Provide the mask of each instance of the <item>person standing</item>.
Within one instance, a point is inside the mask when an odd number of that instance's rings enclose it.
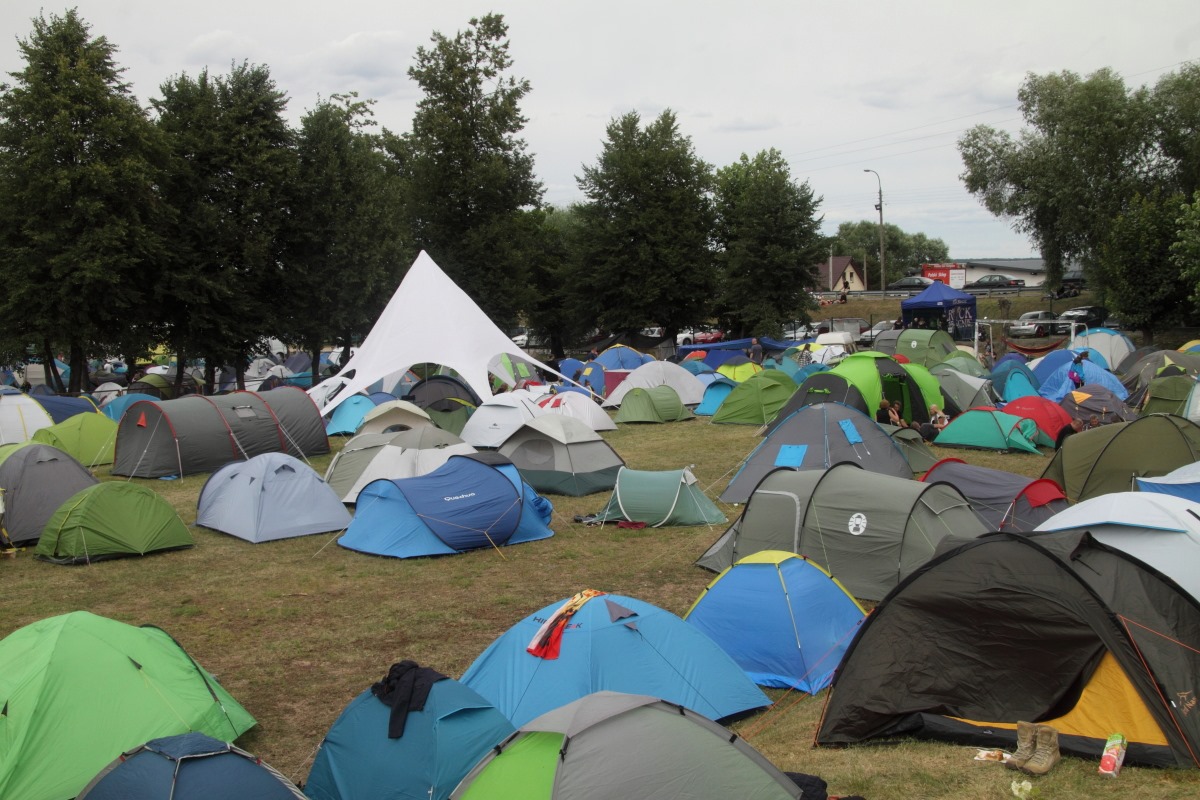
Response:
[[[751,339],[751,345],[748,352],[748,356],[751,361],[756,364],[761,365],[763,361],[763,348],[756,336]]]
[[[804,343],[795,355],[795,359],[799,367],[803,368],[811,364],[813,359],[813,355],[811,351],[811,343]]]

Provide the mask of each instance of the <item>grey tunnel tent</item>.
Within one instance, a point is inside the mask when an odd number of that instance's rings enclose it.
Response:
[[[211,472],[231,461],[244,460],[268,452],[283,452],[299,457],[328,453],[329,447],[317,407],[303,390],[293,387],[282,387],[262,393],[240,392],[210,397],[192,396],[166,401],[134,403],[127,408],[119,423],[112,475],[152,478]]]

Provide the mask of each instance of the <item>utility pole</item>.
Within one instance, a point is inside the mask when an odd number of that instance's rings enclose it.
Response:
[[[881,179],[878,173],[872,169],[865,169],[862,171],[872,173],[876,175],[878,186],[878,201],[876,208],[879,213],[879,238],[880,268],[881,278],[880,291],[882,292],[886,289],[885,276],[885,234],[883,216],[883,204]]]

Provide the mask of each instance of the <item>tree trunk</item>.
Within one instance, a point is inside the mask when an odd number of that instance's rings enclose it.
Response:
[[[49,338],[43,340],[44,379],[45,383],[56,393],[60,394],[65,392],[65,388],[63,384],[57,368],[56,359]]]
[[[236,380],[236,385],[238,391],[245,391],[245,371],[247,364],[247,359],[244,350],[239,350],[237,355],[235,364]]]
[[[182,391],[184,380],[184,372],[185,354],[182,348],[176,352],[176,372],[174,380],[174,384],[173,397],[178,398],[182,396]]]
[[[310,376],[310,387],[315,387],[320,381],[320,359],[321,349],[319,340],[314,339],[308,344],[311,361]]]
[[[81,344],[73,342],[70,347],[69,363],[71,371],[69,385],[69,391],[73,396],[77,396],[81,393],[89,390],[88,369],[84,351]]]
[[[213,395],[218,393],[219,389],[216,384],[217,374],[217,360],[211,356],[205,357],[205,393],[208,395]]]

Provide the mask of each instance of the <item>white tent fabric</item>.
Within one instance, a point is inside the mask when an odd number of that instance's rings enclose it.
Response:
[[[572,391],[567,391],[540,398],[537,402],[548,414],[561,414],[579,419],[584,422],[595,431],[610,430],[617,430],[617,425],[609,415],[605,412],[587,395]]]
[[[1200,571],[1193,566],[1200,562],[1200,504],[1170,495],[1142,492],[1115,492],[1085,500],[1055,515],[1037,527],[1036,531],[1086,530],[1098,541],[1121,550],[1148,564],[1174,580],[1194,598],[1200,601]]]
[[[409,429],[435,425],[426,411],[407,401],[395,400],[380,404],[365,414],[356,433],[385,433],[388,429],[401,430],[405,427]]]
[[[1123,333],[1106,328],[1094,328],[1075,335],[1069,344],[1067,349],[1080,350],[1087,348],[1094,349],[1102,355],[1108,364],[1110,369],[1114,370],[1135,348],[1131,340]]]
[[[50,416],[35,399],[17,390],[4,388],[0,390],[0,444],[20,443],[30,440],[35,431],[52,425],[53,421]]]
[[[365,389],[382,378],[421,363],[433,363],[452,368],[482,399],[491,396],[488,363],[498,354],[507,353],[554,374],[559,374],[526,353],[489,319],[474,301],[441,270],[428,254],[421,251],[367,337],[340,372],[308,391],[325,416],[346,398]]]
[[[702,402],[705,388],[704,384],[686,369],[674,363],[662,361],[650,361],[636,368],[608,395],[603,404],[607,408],[618,407],[627,393],[634,388],[650,389],[660,385],[666,385],[675,390],[684,405],[694,406]]]
[[[119,384],[114,382],[105,382],[96,387],[91,393],[100,408],[102,408],[119,396],[125,393],[125,388]]]
[[[464,426],[460,436],[465,442],[478,448],[497,448],[526,422],[546,412],[527,396],[515,392],[499,395],[488,399],[473,412]]]

